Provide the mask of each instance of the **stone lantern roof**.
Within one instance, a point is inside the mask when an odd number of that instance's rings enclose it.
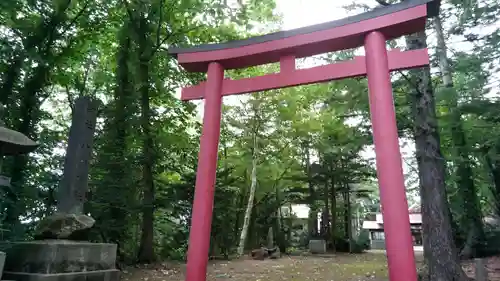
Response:
[[[29,153],[33,151],[37,148],[39,144],[18,131],[12,130],[6,127],[2,119],[4,111],[5,111],[4,106],[0,104],[0,156],[12,156],[21,154],[25,154]]]

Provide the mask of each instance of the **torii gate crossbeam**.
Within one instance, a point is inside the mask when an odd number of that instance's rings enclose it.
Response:
[[[207,81],[182,89],[181,100],[205,99],[203,123],[190,231],[186,281],[205,281],[209,248],[221,118],[222,96],[241,94],[367,75],[368,80],[370,109],[376,156],[376,164],[381,200],[390,281],[417,281],[416,270],[401,160],[390,76],[390,71],[429,66],[427,49],[404,51],[386,49],[386,40],[424,30],[427,18],[437,15],[440,0],[408,0],[401,3],[375,9],[359,15],[332,22],[220,44],[209,44],[186,48],[172,48],[168,51],[176,57],[179,63],[188,72],[207,72]],[[294,59],[361,46],[365,48],[365,57],[357,57],[353,60],[305,69],[296,69]],[[280,61],[280,73],[236,80],[224,79],[224,69],[238,69]]]

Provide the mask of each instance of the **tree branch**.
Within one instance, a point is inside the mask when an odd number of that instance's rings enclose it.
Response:
[[[383,6],[387,6],[391,5],[391,4],[383,0],[375,0],[376,2]]]
[[[68,85],[65,85],[65,89],[67,94],[67,100],[72,113],[73,115],[74,109],[74,99],[71,94],[70,87],[69,89]]]
[[[156,48],[157,50],[159,45],[160,46],[162,42],[160,34],[161,30],[161,28],[163,21],[163,7],[164,1],[160,1],[159,12],[159,17],[156,34]]]
[[[83,82],[79,83],[79,85],[74,85],[77,87],[79,87],[79,96],[83,96],[85,94],[87,86],[87,81],[88,83],[90,72],[92,62],[90,57],[87,62],[85,67],[85,71],[83,77]],[[77,78],[78,80],[78,75]]]
[[[136,20],[128,3],[127,0],[121,0],[121,1],[125,7],[128,15],[130,19],[130,22],[133,26],[136,32],[139,28],[137,25]]]
[[[86,1],[83,6],[77,14],[71,19],[70,23],[65,26],[63,30],[60,34],[61,36],[65,34],[69,29],[75,25],[77,20],[82,16],[87,9],[88,5],[90,4],[90,0],[88,1]]]
[[[398,73],[413,87],[414,87],[414,88],[419,95],[422,95],[422,93],[419,88],[418,85],[418,83],[413,84],[413,81],[405,74],[401,71],[399,69]]]
[[[165,36],[162,40],[157,42],[157,44],[154,48],[151,53],[151,57],[153,57],[156,53],[166,41],[173,37],[175,35],[180,33],[176,33],[172,32],[171,33]],[[182,34],[186,34],[198,28],[198,26],[195,26],[195,27],[185,30],[182,31]],[[158,38],[159,40],[159,35]]]

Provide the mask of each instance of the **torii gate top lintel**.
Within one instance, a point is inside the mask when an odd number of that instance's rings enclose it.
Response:
[[[425,28],[426,18],[435,16],[438,12],[440,0],[408,0],[400,3],[374,9],[364,13],[342,19],[316,25],[239,40],[216,44],[204,44],[188,48],[175,47],[169,48],[169,53],[177,58],[178,62],[188,72],[207,72],[209,62],[217,61],[226,69],[237,69],[277,62],[285,55],[290,55],[296,58],[306,57],[329,52],[358,47],[363,45],[365,35],[372,31],[381,31],[388,40],[419,31]]]

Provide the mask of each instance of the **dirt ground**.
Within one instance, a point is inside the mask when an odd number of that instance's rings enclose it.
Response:
[[[485,264],[487,269],[488,275],[488,280],[493,281],[499,281],[500,279],[500,257],[493,257],[485,260]],[[475,267],[473,263],[474,262],[468,261],[470,262],[463,262],[462,266],[469,277],[474,277],[475,273]]]
[[[222,281],[226,280],[245,281],[332,281],[381,281],[388,280],[387,275],[386,257],[383,252],[368,253],[352,255],[346,254],[332,255],[323,257],[313,256],[285,256],[280,259],[259,261],[246,259],[231,261],[222,261],[210,262],[208,270],[208,281]],[[123,271],[122,281],[184,281],[185,266],[181,264],[169,264],[165,263],[145,268],[129,268]],[[500,257],[488,261],[490,280],[495,281],[500,281]],[[464,262],[464,268],[472,278],[474,273],[470,264]],[[417,260],[421,259],[417,255]]]

